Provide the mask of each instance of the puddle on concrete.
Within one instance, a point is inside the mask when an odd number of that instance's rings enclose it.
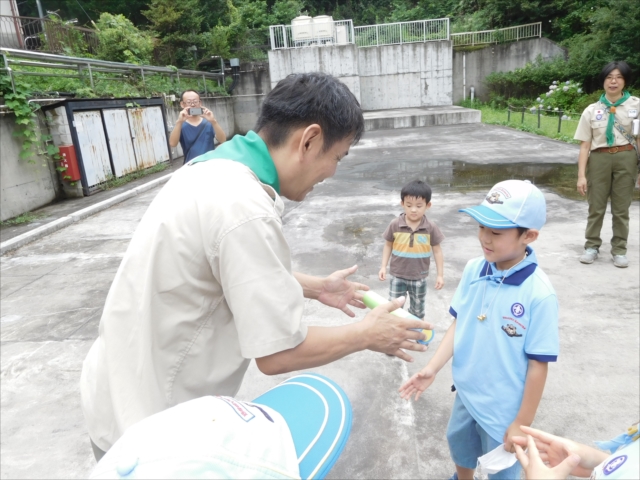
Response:
[[[480,164],[457,161],[410,161],[386,162],[374,165],[365,163],[356,165],[346,175],[371,180],[378,180],[380,188],[395,190],[413,178],[421,178],[440,190],[444,189],[463,190],[488,188],[501,181],[509,179],[531,180],[536,185],[549,188],[565,198],[585,200],[576,192],[577,164],[532,163]],[[640,200],[640,190],[634,189],[634,200]]]

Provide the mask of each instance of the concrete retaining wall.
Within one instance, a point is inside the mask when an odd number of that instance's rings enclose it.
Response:
[[[353,45],[315,47],[269,51],[269,60],[271,87],[291,73],[301,73],[319,71],[331,74],[347,85],[359,101],[365,111],[412,107],[452,105],[452,42],[444,41],[364,48],[359,48]]]
[[[361,104],[364,110],[375,110],[431,106],[444,106],[452,104],[452,42],[442,41],[364,48],[358,48]]]
[[[323,72],[333,75],[345,84],[361,103],[359,73],[359,63],[358,48],[353,45],[344,45],[342,46],[333,46],[313,47],[294,49],[270,50],[268,53],[271,88],[275,87],[278,82],[290,74],[294,73]]]
[[[491,45],[479,50],[469,51],[453,50],[453,102],[458,103],[464,99],[463,79],[466,75],[466,87],[467,93],[466,98],[470,98],[470,87],[473,86],[475,90],[475,97],[485,101],[489,100],[484,80],[490,73],[511,71],[523,67],[528,63],[535,61],[538,55],[547,60],[560,56],[567,59],[567,51],[555,43],[545,38],[537,38],[503,44]],[[465,65],[463,70],[463,60],[466,56]]]
[[[2,145],[2,152],[0,156],[0,169],[2,173],[0,177],[1,192],[0,211],[0,220],[4,221],[45,205],[55,200],[61,191],[54,165],[46,156],[35,157],[35,163],[30,163],[26,160],[19,159],[21,145],[13,135],[16,129],[15,118],[13,114],[0,115],[0,137]],[[46,129],[42,115],[39,111],[38,118],[41,128]]]

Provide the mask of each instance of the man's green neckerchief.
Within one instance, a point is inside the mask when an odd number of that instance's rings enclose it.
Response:
[[[607,108],[608,116],[608,121],[606,129],[606,138],[608,146],[613,146],[615,139],[613,130],[615,117],[616,107],[620,105],[630,98],[630,93],[624,90],[622,97],[613,104],[607,99],[605,94],[602,94],[600,98],[600,102],[604,104]]]
[[[232,139],[221,144],[214,150],[206,153],[192,160],[189,165],[216,159],[228,159],[244,164],[252,170],[261,182],[270,186],[279,194],[280,190],[279,179],[277,171],[273,161],[269,153],[267,146],[260,136],[253,131],[249,131],[245,136],[239,135],[235,135]]]

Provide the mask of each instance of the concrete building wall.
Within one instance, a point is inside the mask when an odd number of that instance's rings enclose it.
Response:
[[[266,95],[271,89],[271,83],[269,71],[269,66],[268,62],[249,62],[240,64],[240,76],[236,86],[232,93],[233,96],[256,95]]]
[[[46,156],[37,157],[34,164],[19,158],[21,145],[13,135],[16,129],[15,118],[13,114],[0,115],[0,135],[2,152],[0,156],[0,169],[2,173],[0,177],[1,192],[0,209],[0,221],[12,218],[45,205],[56,199],[60,191],[60,187],[54,165]],[[37,113],[41,128],[46,129],[41,113]]]
[[[269,51],[269,63],[272,88],[289,74],[318,71],[329,73],[345,83],[360,102],[364,110],[373,110],[427,106],[452,105],[452,43],[447,41],[359,48],[354,45],[315,47]]]
[[[452,42],[443,41],[364,48],[358,48],[361,102],[364,110],[375,110],[414,107],[452,105]]]
[[[281,80],[292,73],[300,73],[321,71],[335,76],[347,86],[360,102],[361,101],[358,56],[358,48],[353,45],[345,45],[341,46],[328,46],[293,49],[273,50],[268,51],[271,89]]]
[[[567,51],[555,43],[545,38],[536,38],[503,44],[491,45],[479,50],[467,51],[461,49],[453,51],[453,102],[458,103],[464,99],[463,83],[466,83],[466,98],[470,98],[470,87],[473,86],[475,90],[475,97],[485,101],[489,100],[484,80],[490,73],[511,71],[523,67],[528,63],[534,61],[539,54],[545,60],[560,56],[567,59]],[[463,58],[465,65],[463,69]]]

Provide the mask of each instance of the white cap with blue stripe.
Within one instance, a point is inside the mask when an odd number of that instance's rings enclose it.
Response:
[[[480,205],[458,210],[469,215],[482,225],[494,229],[506,229],[520,227],[540,230],[546,221],[546,202],[544,196],[540,190],[528,180],[507,180],[494,185]]]

